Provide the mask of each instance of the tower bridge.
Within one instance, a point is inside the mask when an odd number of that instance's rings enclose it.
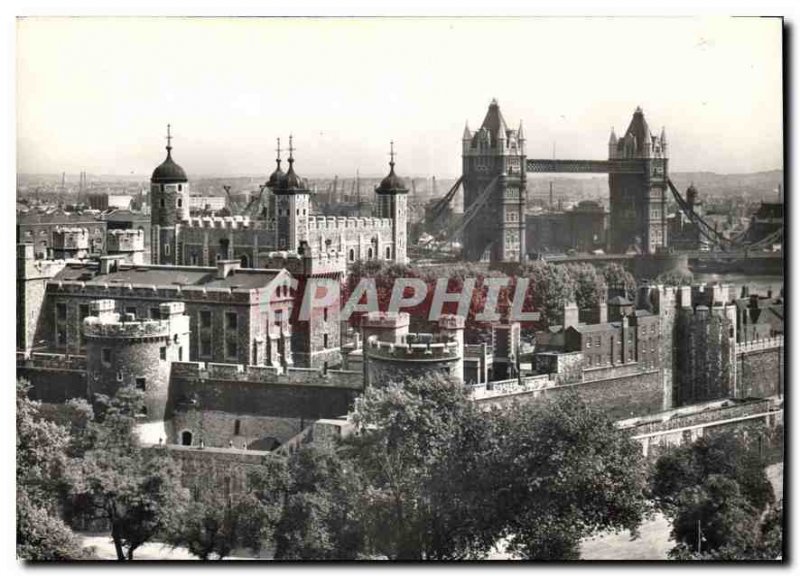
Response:
[[[667,224],[668,199],[672,197],[709,246],[725,252],[740,253],[748,247],[737,240],[723,238],[695,209],[692,199],[684,200],[669,178],[668,144],[664,128],[657,136],[651,132],[641,107],[637,107],[624,134],[618,138],[613,128],[608,143],[608,158],[604,160],[584,159],[528,159],[526,152],[526,141],[522,121],[516,129],[509,129],[496,100],[492,100],[481,126],[474,132],[466,125],[462,140],[462,175],[448,192],[432,208],[430,213],[434,222],[442,215],[459,187],[464,187],[464,216],[439,234],[447,243],[459,236],[463,239],[463,256],[468,260],[488,260],[494,262],[523,262],[526,256],[526,228],[527,174],[557,173],[574,174],[609,174],[610,214],[608,230],[608,252],[612,255],[635,254],[652,255],[670,248]]]

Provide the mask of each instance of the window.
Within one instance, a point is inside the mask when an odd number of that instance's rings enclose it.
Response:
[[[387,260],[391,259],[391,247],[387,246],[385,252],[386,256],[385,256]]]
[[[280,327],[282,323],[283,311],[282,309],[279,309],[274,311],[274,323],[276,326]]]
[[[56,316],[58,320],[66,320],[67,316],[67,307],[66,303],[56,303]]]
[[[178,191],[181,192],[182,190],[182,184],[178,184]]]
[[[354,249],[351,248],[349,251],[348,258],[350,262],[354,262],[355,260],[355,253]]]
[[[328,321],[328,308],[326,307],[327,308],[323,308],[323,321],[326,322]]]
[[[589,348],[591,348],[592,344],[591,339],[592,338],[587,339],[586,346],[587,350]]]
[[[161,360],[166,360],[166,350],[167,350],[166,346],[162,346],[161,348],[160,346],[159,355]]]
[[[200,356],[206,357],[211,355],[211,351],[212,345],[211,336],[209,335],[201,337],[199,345],[200,349],[199,352]]]
[[[329,341],[328,334],[323,334],[323,348],[326,349],[328,348]]]
[[[179,362],[183,361],[183,352],[182,354],[183,349],[182,347],[178,347],[178,360]]]
[[[135,378],[135,384],[137,389],[143,391],[147,390],[146,389],[146,378],[142,377],[139,377]]]
[[[170,253],[170,246],[167,242],[167,244],[164,244],[164,251],[165,255],[169,255]]]
[[[178,198],[177,201],[177,206],[178,208],[182,208],[183,205],[182,198]]]
[[[160,314],[160,309],[156,307],[152,307],[154,308],[150,308],[150,318],[153,319],[160,319],[161,315]]]
[[[226,328],[228,329],[235,330],[237,327],[237,322],[238,318],[237,313],[228,312],[226,315]]]
[[[226,343],[226,357],[232,359],[237,359],[237,345],[236,341],[231,340]]]
[[[134,315],[135,318],[137,311],[136,307],[125,307],[125,313]]]
[[[120,370],[118,370],[116,375],[116,379],[118,382],[122,382],[123,380],[123,372]]]
[[[369,249],[368,247],[367,255],[368,259],[372,259],[373,257],[373,250],[371,246]]]
[[[182,432],[181,433],[181,445],[186,446],[191,446],[193,442],[192,434],[191,431],[186,430]]]
[[[162,198],[160,200],[160,206],[161,208],[165,208],[165,200],[166,199]],[[163,190],[163,185],[162,188]]]
[[[109,348],[103,348],[101,351],[101,361],[105,366],[109,366],[111,363],[111,349]]]
[[[237,418],[234,423],[234,435],[238,436],[241,432],[241,421]]]
[[[201,310],[199,313],[200,328],[210,328],[212,324],[211,315],[211,310]]]

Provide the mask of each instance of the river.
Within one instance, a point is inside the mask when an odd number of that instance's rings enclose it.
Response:
[[[741,286],[747,285],[751,293],[758,293],[765,294],[770,288],[775,296],[779,295],[784,283],[784,277],[781,275],[747,275],[739,273],[707,274],[709,273],[695,273],[693,276],[695,283],[702,283],[715,282],[733,284],[737,287],[737,294]]]

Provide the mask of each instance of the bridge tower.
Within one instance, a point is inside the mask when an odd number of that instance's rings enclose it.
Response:
[[[668,152],[666,136],[663,127],[659,136],[652,135],[641,107],[637,107],[626,132],[618,139],[613,129],[609,141],[609,161],[629,164],[638,163],[642,169],[634,171],[622,170],[609,172],[610,207],[610,252],[615,253],[624,253],[632,249],[645,254],[651,254],[668,245],[666,211],[666,202],[668,171]]]
[[[463,137],[463,170],[464,210],[466,215],[472,204],[479,200],[487,187],[495,181],[489,197],[479,212],[465,226],[463,233],[464,257],[468,260],[481,260],[487,256],[492,261],[523,261],[525,253],[525,206],[526,200],[525,139],[521,122],[517,131],[508,128],[496,100],[493,98],[480,128],[473,133],[466,126]]]

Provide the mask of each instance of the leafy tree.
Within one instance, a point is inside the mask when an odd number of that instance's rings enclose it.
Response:
[[[71,530],[57,515],[57,501],[66,463],[65,451],[69,442],[68,432],[64,427],[43,419],[40,414],[41,404],[28,399],[29,384],[19,379],[16,386],[16,416],[17,420],[16,453],[17,462],[16,475],[16,487],[17,554],[19,558],[38,561],[82,559],[88,557],[89,553],[83,550],[78,539]]]
[[[465,423],[479,415],[460,384],[437,374],[379,388],[369,388],[358,404],[354,419],[361,432],[345,440],[345,454],[352,459],[362,485],[360,503],[367,553],[401,560],[478,558],[488,549],[476,533],[466,530],[470,524],[460,524],[461,515],[469,516],[469,504],[479,501],[478,491],[484,499],[492,497],[466,478],[455,476],[460,470],[453,464],[465,453],[457,446]],[[473,494],[461,492],[467,486]]]
[[[363,538],[357,518],[358,512],[357,500],[360,488],[351,463],[343,460],[332,446],[311,446],[303,447],[289,458],[289,482],[281,518],[277,525],[275,540],[276,544],[275,559],[356,559],[363,546]]]
[[[759,513],[774,501],[774,494],[760,458],[755,450],[748,449],[743,440],[731,433],[709,437],[700,437],[694,443],[677,447],[660,457],[656,463],[653,475],[650,481],[652,495],[660,509],[669,517],[675,514],[678,495],[685,489],[701,485],[710,475],[723,475],[736,481],[742,494]]]
[[[596,532],[611,529],[636,529],[648,511],[645,495],[646,474],[640,446],[603,414],[591,409],[574,394],[562,394],[551,400],[520,405],[501,416],[501,437],[505,439],[492,472],[498,483],[495,489],[497,514],[501,515],[511,550],[528,559],[545,560],[578,559],[579,540]]]
[[[575,285],[575,301],[580,309],[592,309],[597,308],[606,291],[606,285],[604,277],[598,273],[595,267],[590,264],[584,264],[580,265],[570,265],[567,269]]]
[[[566,267],[538,261],[522,265],[520,275],[529,278],[529,285],[524,309],[536,311],[540,314],[539,327],[545,327],[563,322],[563,309],[565,302],[575,301],[575,283]]]
[[[680,286],[691,285],[694,279],[692,271],[685,270],[687,271],[672,271],[659,274],[656,279],[656,283],[668,286]]]
[[[637,282],[633,275],[624,268],[621,264],[614,262],[603,268],[603,275],[606,285],[611,289],[623,290],[627,298],[632,299],[635,297]]]
[[[244,547],[253,540],[252,531],[254,527],[251,517],[253,511],[239,499],[227,498],[217,491],[211,491],[200,499],[186,505],[180,517],[166,539],[174,546],[184,546],[194,555],[203,560],[209,560],[213,554],[220,560],[230,555],[236,547]],[[250,537],[244,532],[251,532]]]
[[[54,515],[44,507],[36,504],[22,491],[18,489],[16,510],[17,538],[16,552],[18,558],[33,561],[64,561],[88,559],[92,557],[91,551],[82,548],[79,540],[73,532],[59,517]]]
[[[143,395],[132,387],[123,387],[113,399],[100,398],[98,404],[98,416],[92,424],[94,443],[81,458],[72,459],[68,471],[71,501],[76,512],[92,519],[102,519],[109,523],[118,560],[132,559],[136,549],[159,534],[168,532],[177,518],[187,498],[187,492],[179,484],[179,471],[173,461],[161,450],[141,448],[134,428],[136,415],[140,410]]]

